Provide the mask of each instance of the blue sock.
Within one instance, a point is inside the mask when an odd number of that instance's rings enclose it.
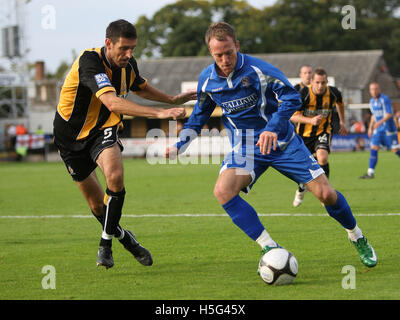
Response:
[[[370,152],[369,164],[369,168],[374,169],[375,169],[378,159],[378,151],[373,149],[371,149]]]
[[[238,195],[237,195],[222,206],[231,218],[234,223],[244,232],[252,239],[255,241],[260,235],[265,228],[261,223],[258,216],[257,212],[244,200]]]
[[[400,148],[395,154],[400,157]]]
[[[344,228],[349,229],[354,229],[356,225],[356,221],[348,204],[346,199],[345,198],[340,192],[336,191],[338,196],[337,202],[334,205],[330,206],[325,205],[325,207],[329,215],[340,223]]]

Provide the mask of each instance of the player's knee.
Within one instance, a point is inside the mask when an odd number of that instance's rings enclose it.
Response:
[[[310,184],[308,186],[309,188],[312,192],[318,199],[318,200],[326,205],[332,205],[336,203],[337,197],[337,196],[336,192],[330,184],[329,181],[325,175],[321,175]]]
[[[216,184],[214,188],[214,195],[221,204],[223,204],[227,202],[233,198],[234,196],[234,195],[233,191],[228,188],[223,186],[219,184]]]
[[[320,166],[324,166],[328,164],[328,158],[322,158],[320,159],[319,157],[318,162],[318,163]]]
[[[335,204],[337,200],[337,194],[335,190],[330,186],[325,186],[322,188],[321,189],[318,197],[320,201],[326,205],[328,205],[330,206]]]
[[[121,191],[124,187],[123,180],[123,174],[122,170],[113,170],[108,174],[106,178],[107,186],[109,189],[114,191],[115,192]]]

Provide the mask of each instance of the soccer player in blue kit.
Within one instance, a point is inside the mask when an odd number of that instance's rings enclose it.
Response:
[[[389,97],[382,93],[379,84],[375,82],[371,82],[369,88],[371,97],[370,104],[370,108],[372,115],[368,130],[368,134],[371,139],[369,166],[367,173],[359,178],[364,179],[373,179],[375,175],[375,169],[378,159],[378,153],[380,145],[386,146],[388,150],[391,149],[396,155],[400,157],[400,148],[396,126],[393,115],[392,105]]]
[[[308,150],[299,136],[294,132],[294,128],[289,119],[301,105],[301,98],[280,70],[268,63],[256,58],[239,52],[239,47],[234,28],[225,22],[212,23],[206,33],[205,39],[215,63],[204,69],[199,78],[197,92],[198,99],[193,111],[180,134],[178,143],[166,149],[166,157],[173,159],[187,148],[190,142],[197,136],[217,105],[223,109],[222,119],[233,148],[223,161],[214,190],[214,195],[235,224],[247,235],[261,246],[264,253],[278,246],[266,230],[253,207],[239,195],[240,191],[247,193],[258,179],[270,166],[297,183],[303,183],[324,204],[328,213],[344,227],[350,240],[355,246],[364,265],[371,267],[376,266],[377,260],[374,250],[361,231],[344,196],[332,188],[323,170]]]

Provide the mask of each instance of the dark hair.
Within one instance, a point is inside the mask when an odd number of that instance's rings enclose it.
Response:
[[[321,76],[325,76],[328,77],[327,74],[327,73],[323,68],[319,67],[315,69],[312,73],[312,79],[314,79],[314,77],[316,74]]]
[[[231,37],[235,44],[236,42],[236,35],[234,27],[225,22],[218,22],[211,24],[208,29],[205,36],[205,41],[208,47],[211,38],[215,38],[220,41],[225,41],[227,40],[227,36]]]
[[[137,39],[137,32],[135,26],[127,21],[122,19],[111,22],[106,29],[106,38],[107,38],[111,39],[113,43],[117,42],[121,37],[129,39]]]

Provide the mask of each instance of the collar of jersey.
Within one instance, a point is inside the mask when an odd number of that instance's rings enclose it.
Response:
[[[109,62],[106,55],[106,49],[104,45],[101,49],[101,53],[103,61],[106,63],[107,67],[111,69],[112,68],[110,63]]]
[[[243,67],[244,63],[245,56],[239,52],[237,54],[237,63],[233,72],[234,73],[241,69]],[[212,68],[212,72],[210,78],[213,79],[223,78],[227,78],[229,77],[219,76],[216,69],[216,63],[214,63]]]

